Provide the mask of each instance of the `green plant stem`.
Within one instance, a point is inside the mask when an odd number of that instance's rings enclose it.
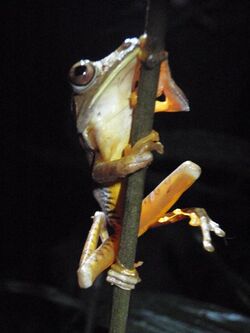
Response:
[[[127,188],[125,202],[125,206],[118,258],[121,264],[127,268],[132,269],[134,265],[141,208],[141,204],[143,199],[146,170],[144,169],[129,176],[127,180]],[[141,70],[138,91],[138,103],[134,111],[133,122],[130,141],[132,145],[141,138],[147,135],[151,132],[153,124],[154,108],[160,69],[160,62],[150,69],[143,65]],[[151,4],[148,2],[146,26],[147,39],[146,48],[149,54],[156,54],[164,49],[164,45],[166,28],[166,0],[154,0]],[[113,300],[109,333],[125,333],[129,307],[130,295],[130,291],[123,290],[115,286],[113,296]]]

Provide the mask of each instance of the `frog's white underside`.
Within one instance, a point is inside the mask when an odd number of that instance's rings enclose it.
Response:
[[[130,135],[132,116],[132,110],[130,107],[129,102],[131,91],[133,75],[136,59],[135,57],[113,80],[112,84],[108,85],[96,101],[91,107],[91,124],[94,124],[96,142],[98,147],[104,147],[104,150],[101,152],[105,160],[112,160],[119,159],[122,155],[124,147],[128,144]]]

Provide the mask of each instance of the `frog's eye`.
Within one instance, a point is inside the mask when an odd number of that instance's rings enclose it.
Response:
[[[90,62],[90,61],[86,60],[85,61],[81,61],[72,66],[72,67],[69,72],[69,78],[73,88],[77,92],[79,92],[85,89],[92,82],[94,78],[96,73],[94,65]]]

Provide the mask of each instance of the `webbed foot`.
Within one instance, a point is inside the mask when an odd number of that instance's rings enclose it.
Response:
[[[219,224],[213,221],[208,215],[205,209],[201,208],[194,208],[180,209],[178,208],[173,211],[168,213],[164,216],[158,220],[158,223],[163,224],[174,223],[183,219],[188,216],[190,220],[189,223],[191,226],[200,227],[202,232],[203,240],[203,246],[206,251],[211,252],[215,250],[213,244],[212,246],[211,232],[214,232],[217,236],[221,237],[225,237],[225,232],[220,228]]]
[[[214,232],[217,236],[221,237],[225,237],[225,232],[220,228],[219,224],[213,221],[208,215],[205,209],[201,208],[194,208],[192,209],[175,209],[173,212],[174,214],[188,216],[190,219],[189,224],[192,226],[197,226],[201,228],[201,230],[203,238],[203,246],[205,250],[209,252],[213,252],[215,250],[213,244],[212,246],[211,232]]]

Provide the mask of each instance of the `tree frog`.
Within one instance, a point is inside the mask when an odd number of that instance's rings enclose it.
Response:
[[[82,146],[86,152],[88,160],[92,168],[92,176],[96,186],[93,193],[101,208],[93,217],[93,223],[84,246],[79,265],[78,274],[79,287],[86,288],[91,286],[99,274],[111,266],[107,279],[110,283],[115,284],[124,289],[132,289],[139,280],[136,270],[129,270],[114,262],[117,254],[122,223],[124,187],[124,180],[126,176],[148,166],[152,161],[152,151],[163,153],[163,146],[160,142],[158,133],[154,130],[147,136],[138,141],[133,147],[129,147],[129,141],[133,114],[133,110],[137,102],[137,88],[141,63],[142,59],[141,54],[140,40],[136,38],[125,39],[120,47],[106,57],[99,61],[81,60],[72,66],[69,72],[69,77],[73,90],[73,105],[75,113],[76,124]],[[199,176],[201,171],[199,165],[187,160],[160,183],[142,202],[139,232],[138,237],[151,227],[172,223],[189,217],[189,225],[201,227],[204,248],[210,252],[214,250],[211,240],[210,232],[214,231],[216,235],[223,237],[225,233],[220,226],[209,218],[205,210],[201,208],[169,210],[183,193],[188,189]],[[189,111],[188,102],[184,94],[172,79],[167,58],[161,64],[160,75],[155,106],[155,112],[166,112]],[[113,229],[110,234],[107,227]]]

